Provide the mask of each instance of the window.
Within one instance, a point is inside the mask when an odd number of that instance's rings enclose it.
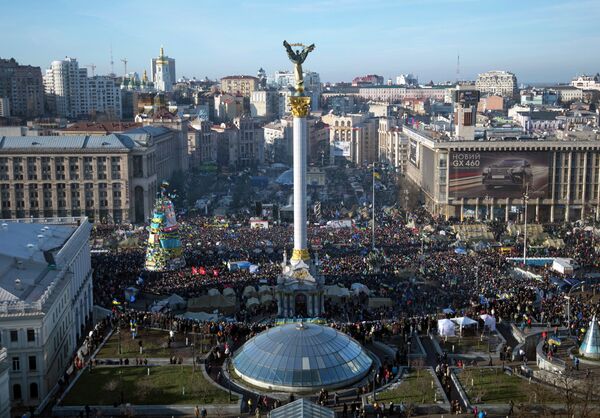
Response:
[[[30,371],[34,371],[37,370],[37,365],[36,356],[30,356],[28,357],[29,369]]]
[[[20,384],[17,384],[13,385],[13,399],[16,400],[21,400],[22,398],[21,388]]]
[[[19,371],[20,369],[20,361],[19,357],[13,357],[12,360],[12,370],[15,371]]]
[[[27,341],[30,342],[34,342],[35,340],[35,330],[33,329],[27,329]]]
[[[39,395],[38,392],[38,387],[37,383],[31,383],[30,386],[30,398],[33,399],[37,399]]]
[[[16,330],[11,330],[10,333],[10,338],[11,342],[18,342],[18,331]]]

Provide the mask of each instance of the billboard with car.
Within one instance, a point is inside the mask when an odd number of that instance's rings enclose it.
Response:
[[[519,198],[527,190],[530,198],[542,198],[547,196],[549,181],[549,153],[532,151],[521,152],[469,151],[450,152],[449,161],[449,196],[455,198],[474,198],[478,197],[503,198]]]

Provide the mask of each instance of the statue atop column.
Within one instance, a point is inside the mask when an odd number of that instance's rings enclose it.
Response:
[[[304,91],[304,83],[302,65],[306,59],[309,53],[313,51],[316,46],[313,44],[306,46],[302,44],[290,44],[284,40],[283,44],[286,49],[289,58],[292,63],[294,63],[294,72],[296,84],[296,93],[301,96]],[[301,46],[304,48],[300,51],[298,48],[295,52],[292,48],[292,46]]]

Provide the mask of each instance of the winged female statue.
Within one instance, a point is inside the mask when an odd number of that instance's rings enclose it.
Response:
[[[301,94],[304,90],[304,84],[303,75],[302,64],[306,59],[309,53],[313,51],[316,46],[313,44],[303,47],[302,51],[298,50],[294,51],[291,46],[288,42],[284,40],[283,44],[286,49],[289,58],[292,63],[294,63],[294,72],[296,83],[296,91]]]

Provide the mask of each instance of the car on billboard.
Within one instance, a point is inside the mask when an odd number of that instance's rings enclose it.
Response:
[[[482,184],[488,189],[510,187],[524,187],[530,184],[533,178],[531,165],[528,160],[515,158],[509,158],[493,164],[487,167],[483,168],[482,177]]]

